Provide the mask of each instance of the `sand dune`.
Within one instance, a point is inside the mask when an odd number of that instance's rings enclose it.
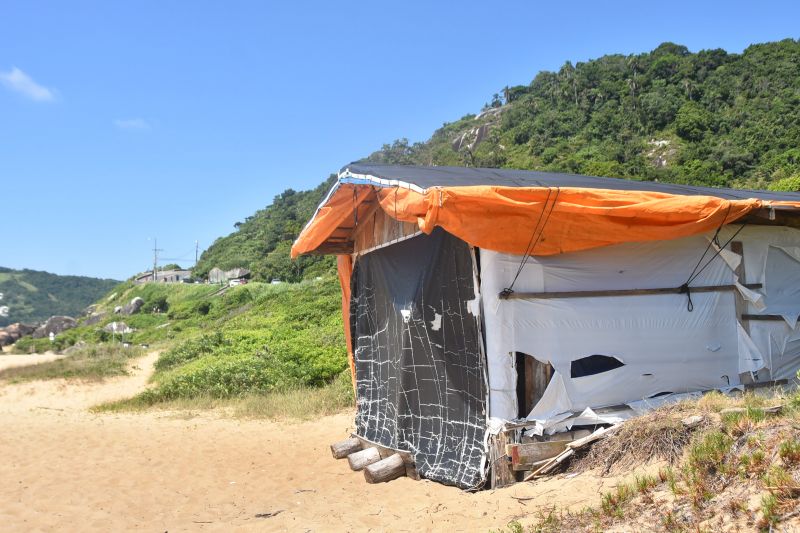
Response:
[[[327,444],[346,437],[352,429],[352,412],[308,422],[278,422],[224,419],[211,412],[192,417],[186,413],[94,414],[87,409],[100,401],[129,396],[144,387],[157,354],[137,360],[131,375],[98,383],[52,381],[0,386],[0,521],[3,530],[36,531],[108,531],[131,530],[162,531],[228,531],[233,529],[270,531],[485,531],[505,525],[509,520],[529,515],[528,522],[538,507],[555,503],[579,508],[598,501],[598,489],[611,487],[616,481],[583,474],[571,479],[557,479],[472,494],[426,481],[417,482],[404,478],[382,485],[366,485],[361,474],[349,471],[346,461],[332,460]]]

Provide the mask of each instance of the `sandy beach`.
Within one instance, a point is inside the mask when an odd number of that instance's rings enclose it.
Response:
[[[503,526],[511,520],[532,521],[538,507],[558,504],[576,509],[598,503],[598,490],[608,490],[617,480],[584,474],[569,479],[559,478],[473,494],[427,481],[415,482],[405,477],[382,485],[366,485],[361,473],[351,472],[346,462],[332,459],[327,445],[348,436],[352,429],[352,412],[305,422],[226,419],[213,412],[192,413],[155,411],[142,414],[94,414],[88,409],[99,402],[129,396],[145,387],[157,354],[153,353],[133,363],[130,375],[101,382],[69,382],[62,380],[0,385],[0,514],[0,523],[6,531],[108,531],[131,530],[162,531],[221,531],[240,530],[283,531],[485,531]],[[18,364],[18,360],[0,356],[1,365]]]

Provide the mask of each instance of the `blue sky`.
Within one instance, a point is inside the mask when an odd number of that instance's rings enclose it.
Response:
[[[152,237],[157,237],[163,256],[192,264],[195,239],[204,248],[286,188],[303,189],[315,186],[329,174],[399,137],[423,141],[441,124],[477,110],[505,85],[528,84],[538,71],[611,53],[639,53],[671,40],[695,50],[720,47],[738,53],[751,43],[799,37],[800,4],[793,2],[614,2],[485,2],[188,2],[48,2],[3,0],[0,13],[0,266],[123,279],[152,263]]]

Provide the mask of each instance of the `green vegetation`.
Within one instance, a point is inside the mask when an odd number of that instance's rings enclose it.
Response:
[[[291,245],[334,182],[336,176],[332,176],[313,190],[297,192],[290,188],[275,197],[271,205],[235,224],[236,231],[227,236],[217,239],[201,256],[193,272],[194,277],[204,278],[212,268],[216,267],[227,270],[237,267],[249,268],[255,280],[268,282],[273,279],[294,282],[315,277],[333,272],[335,263],[332,257],[322,256],[304,256],[295,261],[290,260],[289,252]]]
[[[366,160],[380,163],[499,167],[546,170],[716,186],[766,187],[772,183],[774,190],[800,190],[800,41],[789,39],[779,42],[751,45],[741,54],[730,54],[720,49],[692,53],[684,46],[666,42],[651,52],[633,55],[609,55],[574,65],[568,61],[556,72],[540,71],[528,86],[506,87],[479,116],[468,115],[437,130],[427,142],[410,144],[403,138],[370,155]],[[477,127],[488,127],[482,140],[476,144]]]
[[[35,270],[16,270],[0,267],[0,293],[4,294],[0,305],[8,306],[10,310],[8,317],[0,317],[0,328],[16,322],[31,323],[43,321],[54,315],[78,316],[84,308],[94,302],[119,282],[114,280],[77,276],[62,276]]]
[[[99,380],[108,377],[127,374],[129,360],[143,355],[143,350],[134,347],[124,348],[119,344],[100,344],[78,348],[63,358],[52,361],[28,366],[14,367],[0,371],[0,380],[7,380],[11,382],[17,382],[63,378],[70,379]]]
[[[212,285],[150,283],[138,285],[128,282],[118,285],[112,294],[98,302],[96,319],[83,318],[78,327],[57,335],[54,344],[47,339],[24,338],[15,345],[16,352],[63,350],[78,343],[101,347],[123,341],[136,345],[147,344],[164,350],[156,364],[153,385],[127,406],[150,405],[179,400],[188,402],[248,398],[244,405],[268,404],[277,400],[263,397],[256,401],[256,396],[280,392],[285,397],[300,397],[316,386],[321,388],[316,400],[339,398],[332,405],[341,406],[340,386],[330,386],[349,376],[341,315],[341,294],[333,278],[326,277],[294,284],[273,285],[255,282],[231,288]],[[113,309],[128,302],[138,296],[145,302],[140,313],[129,316],[114,314]],[[104,328],[113,321],[123,321],[135,331],[114,338]],[[76,363],[82,359],[71,355],[52,366]],[[62,369],[53,374],[68,377]]]

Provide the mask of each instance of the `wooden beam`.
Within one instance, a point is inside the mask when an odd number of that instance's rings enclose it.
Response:
[[[361,470],[367,466],[381,460],[380,454],[377,448],[371,447],[373,448],[368,448],[352,453],[348,456],[348,461],[351,469],[355,471]]]
[[[792,210],[773,209],[771,215],[768,207],[749,214],[732,223],[735,224],[745,223],[751,225],[788,226],[786,227],[800,228],[800,211]]]
[[[734,291],[735,309],[737,320],[742,326],[749,336],[750,330],[749,322],[744,317],[747,310],[747,303],[738,290]],[[734,271],[740,283],[746,283],[746,276],[743,249],[743,243],[740,241],[734,241],[730,243],[730,250],[734,253],[738,255],[740,259],[739,264]]]
[[[767,314],[763,315],[755,314],[743,314],[742,317],[744,320],[767,321],[783,321],[784,317],[781,315]]]
[[[565,298],[604,297],[645,295],[674,294],[680,294],[684,292],[681,287],[673,288],[633,289],[582,291],[544,292],[512,292],[506,295],[501,294],[501,299],[542,299]],[[736,285],[718,285],[714,286],[703,286],[689,287],[691,293],[701,293],[730,291],[736,289]],[[758,283],[742,284],[749,289],[758,289],[762,288],[762,284]]]
[[[386,482],[400,477],[406,475],[406,469],[404,461],[402,457],[398,452],[393,455],[369,465],[364,468],[364,475],[367,483],[375,483]]]
[[[490,449],[489,455],[491,472],[490,479],[490,489],[498,488],[510,485],[516,482],[516,477],[514,472],[511,467],[510,459],[506,453],[506,445],[508,442],[506,432],[502,431],[498,435],[492,436],[489,441]]]
[[[331,444],[330,447],[332,454],[335,459],[342,459],[357,451],[361,450],[361,442],[356,438],[350,438]]]

